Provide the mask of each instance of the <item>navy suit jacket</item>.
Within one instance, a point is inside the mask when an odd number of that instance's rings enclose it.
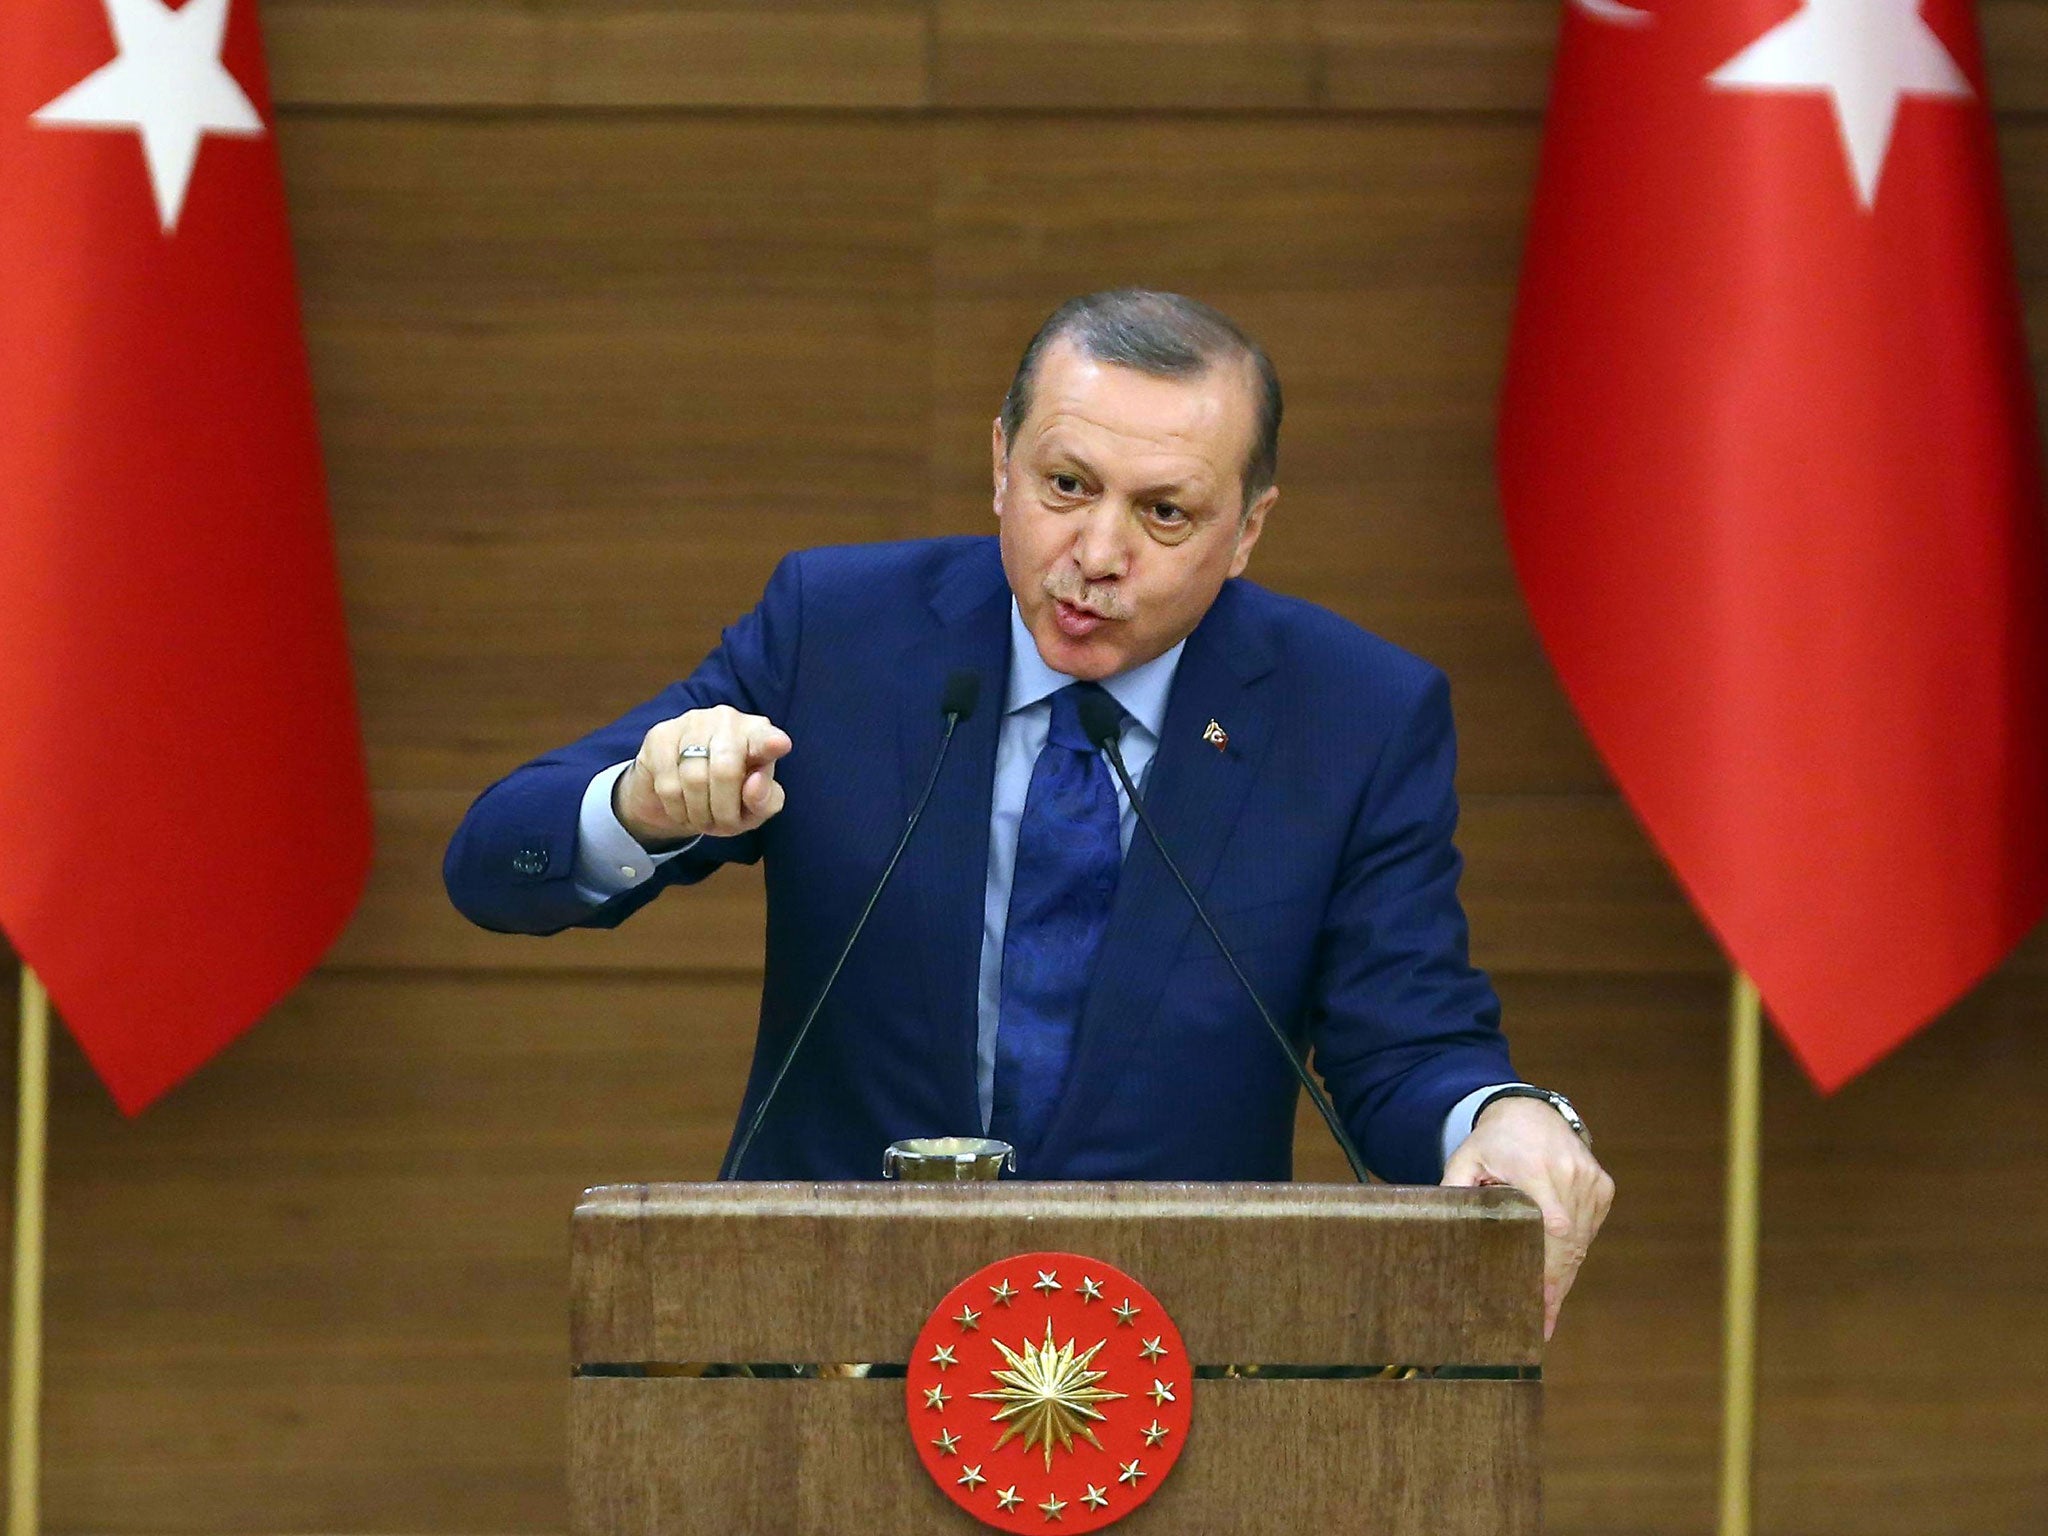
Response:
[[[967,667],[982,677],[981,707],[960,726],[926,815],[747,1157],[747,1178],[874,1178],[891,1140],[977,1132],[977,985],[995,753],[1010,652],[1010,596],[992,537],[800,551],[782,561],[758,604],[690,677],[611,725],[516,770],[477,799],[450,844],[443,873],[456,906],[485,928],[535,934],[618,923],[669,886],[699,881],[727,860],[765,861],[768,941],[759,1033],[740,1121],[743,1125],[882,869],[942,739],[940,698],[948,673]],[[1470,1090],[1513,1080],[1491,984],[1469,964],[1455,848],[1454,741],[1446,681],[1437,670],[1319,607],[1232,579],[1187,641],[1144,793],[1162,836],[1275,1016],[1304,1043],[1373,1171],[1396,1183],[1436,1180],[1444,1116]],[[1067,1086],[1027,1177],[1084,1179],[1272,1180],[1289,1178],[1297,1082],[1141,829],[1132,839],[1085,1001]],[[796,745],[778,767],[787,806],[753,834],[701,841],[644,884],[592,910],[573,889],[581,795],[598,770],[633,756],[653,723],[716,702],[769,717]],[[1222,751],[1203,737],[1212,719],[1228,734]]]

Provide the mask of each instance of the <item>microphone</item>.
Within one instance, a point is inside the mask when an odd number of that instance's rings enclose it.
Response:
[[[947,724],[927,781],[895,848],[823,984],[790,1043],[744,1133],[720,1169],[719,1180],[736,1179],[746,1155],[778,1091],[880,897],[889,882],[930,799],[955,732],[976,710],[981,690],[980,674],[964,669],[949,673],[942,690],[940,710]]]
[[[1313,1079],[1300,1052],[1275,1021],[1164,844],[1151,819],[1124,762],[1118,739],[1123,711],[1114,699],[1103,690],[1091,690],[1081,693],[1077,710],[1084,735],[1108,758],[1156,852],[1182,890],[1238,982],[1277,1043],[1361,1183],[1369,1183],[1369,1176],[1361,1157],[1325,1093]]]
[[[963,669],[949,673],[942,691],[940,712],[948,721],[948,743],[953,728],[971,717],[977,708],[982,682],[980,673]]]

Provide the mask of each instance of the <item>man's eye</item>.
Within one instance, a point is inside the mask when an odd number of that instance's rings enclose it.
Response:
[[[1187,521],[1188,516],[1185,510],[1172,503],[1155,504],[1153,511],[1155,518],[1164,523],[1178,525]]]
[[[1051,476],[1051,483],[1056,492],[1063,496],[1078,496],[1082,489],[1081,483],[1075,475],[1060,473]]]

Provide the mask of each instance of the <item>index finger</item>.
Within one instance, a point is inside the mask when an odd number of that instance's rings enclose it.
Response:
[[[1545,1237],[1545,1279],[1554,1280],[1559,1278],[1575,1232],[1575,1223],[1569,1209],[1551,1187],[1530,1188],[1527,1184],[1518,1187],[1538,1206],[1542,1217]]]
[[[792,750],[793,742],[787,733],[764,718],[756,717],[749,724],[746,742],[747,761],[751,767],[775,762]]]

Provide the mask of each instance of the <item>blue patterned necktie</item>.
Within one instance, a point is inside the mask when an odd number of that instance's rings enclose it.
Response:
[[[1078,701],[1098,684],[1071,684],[1053,695],[1049,736],[1033,766],[1021,819],[1004,939],[990,1134],[1015,1146],[1027,1162],[1038,1149],[1064,1084],[1095,955],[1106,927],[1120,869],[1119,807],[1107,764],[1081,730]]]

